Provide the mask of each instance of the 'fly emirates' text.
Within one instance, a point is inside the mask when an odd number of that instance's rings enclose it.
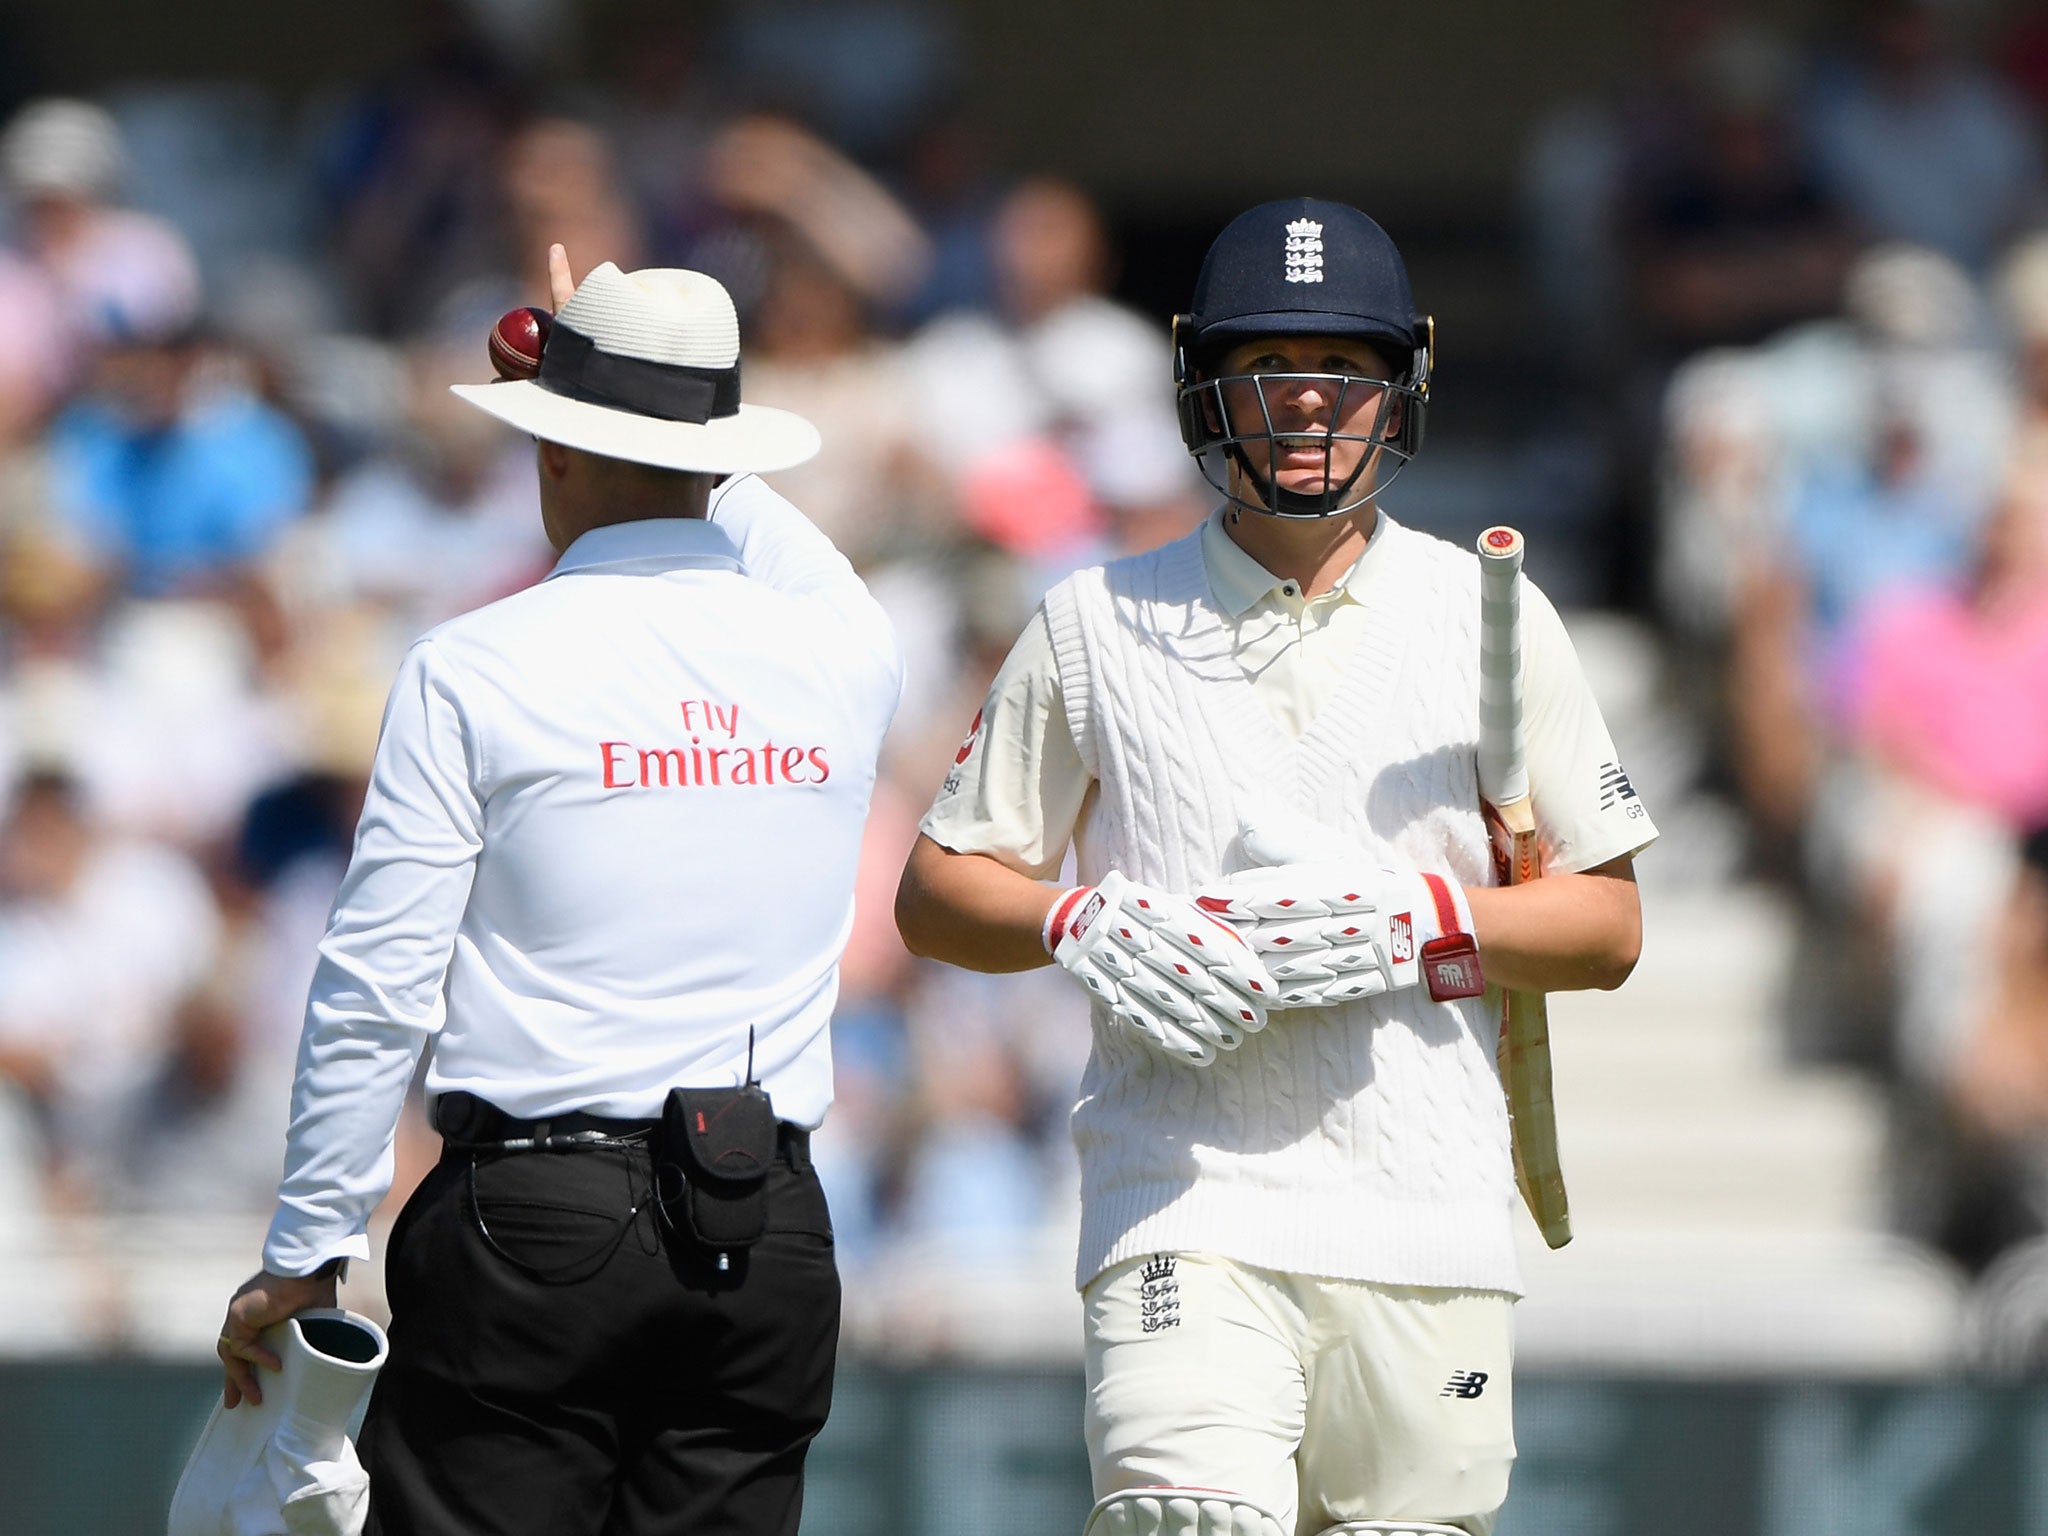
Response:
[[[769,741],[753,746],[737,744],[741,706],[686,699],[680,703],[685,729],[692,731],[687,745],[645,747],[619,740],[599,741],[603,786],[607,789],[638,788],[750,787],[821,785],[831,776],[825,746],[783,745]],[[705,735],[725,741],[726,745],[705,745]]]

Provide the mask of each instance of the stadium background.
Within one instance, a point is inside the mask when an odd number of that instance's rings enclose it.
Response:
[[[1076,1530],[1085,1507],[1065,1114],[1086,1025],[1057,978],[971,978],[910,963],[886,917],[894,870],[989,673],[1044,586],[1073,565],[1172,536],[1204,508],[1170,424],[1164,327],[1214,229],[1247,202],[1306,191],[1363,205],[1400,239],[1441,340],[1430,447],[1388,500],[1393,515],[1463,541],[1498,519],[1528,532],[1532,572],[1559,601],[1663,840],[1643,862],[1648,949],[1625,991],[1555,1002],[1563,1141],[1581,1236],[1555,1256],[1530,1237],[1518,1411],[1523,1460],[1501,1534],[2048,1532],[2048,725],[2048,20],[2001,0],[1264,6],[783,0],[717,5],[375,0],[342,8],[27,0],[0,19],[0,780],[0,1533],[150,1531],[212,1390],[208,1350],[224,1297],[255,1261],[306,977],[395,652],[417,631],[545,569],[521,451],[445,407],[445,382],[485,377],[484,330],[509,303],[540,301],[539,251],[715,270],[746,305],[749,395],[811,413],[831,447],[784,486],[854,555],[899,619],[914,678],[888,757],[838,1030],[840,1101],[822,1144],[848,1273],[848,1362],[805,1523],[817,1535]],[[346,1299],[379,1310],[374,1269]],[[401,1176],[429,1152],[412,1124]]]

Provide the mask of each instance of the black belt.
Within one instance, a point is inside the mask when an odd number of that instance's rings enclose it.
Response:
[[[441,1095],[432,1107],[433,1126],[451,1146],[478,1150],[544,1150],[610,1142],[645,1143],[661,1123],[658,1118],[630,1119],[601,1116],[577,1110],[529,1120],[511,1116],[489,1102],[464,1090]],[[790,1122],[778,1122],[777,1157],[802,1173],[810,1168],[810,1131]]]

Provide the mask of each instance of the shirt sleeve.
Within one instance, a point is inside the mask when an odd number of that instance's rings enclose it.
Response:
[[[1640,850],[1656,838],[1657,831],[1620,762],[1610,734],[1562,620],[1546,596],[1525,580],[1523,587],[1526,752],[1533,807],[1547,870],[1558,873],[1579,872]]]
[[[1056,877],[1093,783],[1082,762],[1068,723],[1048,623],[1042,607],[1022,634],[1001,667],[920,830],[954,852],[987,854],[1039,880]]]
[[[392,1182],[394,1133],[421,1051],[444,1019],[443,985],[482,844],[481,746],[465,714],[447,664],[430,637],[416,643],[405,658],[389,700],[351,861],[319,952],[300,1047],[278,1207],[264,1248],[264,1267],[278,1274],[303,1275],[333,1257],[368,1258],[367,1222]]]
[[[754,474],[731,477],[714,490],[707,516],[732,539],[746,575],[778,591],[824,604],[845,624],[857,654],[872,660],[890,714],[900,702],[903,682],[903,661],[891,621],[846,557],[800,510]]]

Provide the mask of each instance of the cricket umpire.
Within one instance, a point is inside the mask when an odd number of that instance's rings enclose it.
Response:
[[[1484,985],[1538,991],[1618,986],[1636,962],[1641,920],[1630,860],[1656,834],[1623,771],[1557,614],[1532,586],[1523,595],[1528,774],[1551,877],[1511,888],[1495,887],[1478,783],[1480,600],[1475,556],[1394,522],[1377,500],[1420,447],[1432,381],[1433,325],[1415,309],[1402,256],[1377,223],[1345,204],[1298,198],[1250,209],[1206,253],[1190,313],[1176,321],[1175,371],[1182,435],[1220,501],[1203,527],[1164,548],[1079,572],[1053,589],[1001,668],[910,858],[897,899],[898,923],[914,951],[986,972],[1060,963],[1093,993],[1093,1047],[1072,1124],[1080,1159],[1088,1446],[1098,1499],[1091,1536],[1306,1536],[1429,1529],[1487,1535],[1505,1496],[1513,1458],[1510,1312],[1519,1289],[1509,1126],[1495,1054],[1499,1018]],[[1082,887],[1052,886],[1071,844]]]
[[[444,1155],[400,1214],[387,1253],[391,1348],[360,1438],[371,1491],[369,1530],[392,1536],[795,1536],[805,1455],[828,1410],[840,1308],[831,1226],[808,1146],[832,1096],[828,1029],[878,750],[899,698],[902,665],[889,623],[845,559],[754,474],[809,459],[819,438],[801,417],[740,402],[738,323],[727,291],[699,272],[597,268],[572,293],[557,249],[557,314],[535,378],[456,388],[461,397],[536,438],[543,523],[561,558],[544,582],[440,626],[410,648],[390,697],[355,847],[318,960],[300,1052],[282,1185],[260,1272],[235,1295],[222,1334],[226,1402],[261,1398],[264,1326],[333,1298],[336,1268],[368,1254],[366,1222],[392,1180],[394,1128],[421,1053]]]

